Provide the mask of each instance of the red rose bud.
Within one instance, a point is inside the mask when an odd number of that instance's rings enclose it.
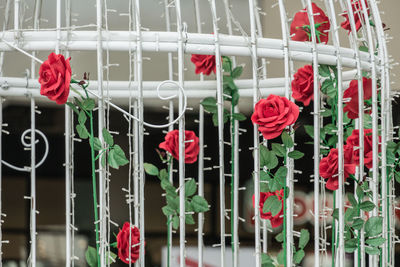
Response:
[[[291,24],[290,32],[292,40],[297,41],[312,41],[311,34],[311,29],[310,22],[308,16],[307,10],[306,8],[296,13]],[[328,32],[330,28],[330,24],[329,19],[325,14],[323,10],[318,7],[315,3],[312,3],[312,11],[314,15],[314,19],[316,34],[317,43],[324,42],[322,43],[327,43],[329,39]]]
[[[261,218],[266,220],[270,220],[272,228],[275,228],[280,226],[283,222],[283,216],[284,210],[283,212],[284,202],[284,198],[283,200],[284,193],[283,189],[274,192],[270,192],[264,193],[266,192],[260,192],[260,199],[259,204],[260,216]],[[279,201],[280,199],[282,203],[282,208],[278,214],[274,216],[273,217],[271,212],[268,212],[264,213],[263,211],[263,207],[266,200],[272,196],[277,196]],[[253,207],[255,207],[255,195],[253,195]]]
[[[327,156],[320,161],[319,170],[321,177],[328,179],[326,184],[326,188],[330,190],[338,190],[338,149],[332,148]],[[355,174],[355,164],[352,163],[352,156],[353,150],[351,146],[345,145],[344,148],[344,179],[346,180],[350,174]]]
[[[352,119],[356,119],[359,117],[358,110],[359,101],[358,98],[358,80],[352,80],[350,83],[349,88],[344,91],[343,95],[343,99],[350,98],[350,101],[346,103],[343,110],[344,112],[348,112],[347,114],[348,118]],[[372,96],[372,80],[367,78],[363,77],[363,96],[364,100],[369,100]]]
[[[269,95],[267,99],[262,99],[255,105],[254,110],[251,119],[253,123],[259,125],[258,129],[263,135],[265,139],[273,139],[279,136],[286,127],[295,123],[299,115],[299,107],[294,103],[289,100],[285,97],[274,95]]]
[[[199,139],[193,131],[185,131],[185,163],[190,164],[196,162],[199,151]],[[163,149],[167,151],[177,160],[179,160],[179,130],[174,130],[167,133],[165,137],[165,141],[159,144],[159,148]]]
[[[138,228],[134,226],[130,226],[130,222],[125,222],[122,229],[119,232],[117,236],[117,240],[118,256],[125,264],[134,263],[139,259],[140,240],[140,232]]]
[[[313,98],[314,82],[313,67],[310,65],[306,65],[298,70],[294,75],[294,78],[292,82],[292,97],[296,100],[301,102],[305,105],[303,106],[308,106]]]
[[[211,72],[216,72],[216,65],[215,56],[213,55],[208,55],[192,54],[191,61],[195,64],[196,68],[195,69],[195,73],[198,74],[202,73],[205,75],[210,75]]]
[[[58,104],[65,104],[68,98],[70,89],[71,73],[71,69],[69,61],[70,59],[65,60],[64,56],[60,54],[51,53],[46,61],[40,66],[39,75],[39,82],[41,86],[40,94],[47,97]]]
[[[356,29],[357,33],[360,28],[361,28],[364,21],[364,17],[362,9],[362,3],[358,0],[352,0],[352,5],[351,3],[355,24]],[[346,10],[342,16],[346,19],[345,21],[341,23],[341,27],[346,30],[347,30],[349,34],[351,33],[351,29],[349,17],[347,13],[347,11]],[[368,6],[367,1],[364,1],[367,8],[368,17],[370,13]],[[370,21],[366,22],[369,23],[369,22]]]
[[[373,167],[373,163],[372,160],[373,156],[372,147],[373,147],[372,140],[372,129],[364,129],[364,164],[367,168],[371,169]],[[358,165],[360,157],[359,152],[359,130],[355,129],[357,130],[353,130],[352,134],[347,138],[346,143],[348,146],[352,147],[352,155],[354,163]],[[379,144],[378,147],[378,153],[381,152],[381,148]],[[378,143],[381,142],[381,135],[377,138],[379,139]]]

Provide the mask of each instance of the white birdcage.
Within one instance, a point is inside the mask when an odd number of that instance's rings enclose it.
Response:
[[[15,167],[0,158],[3,166],[31,174],[30,266],[36,266],[36,208],[35,170],[46,160],[48,149],[47,137],[34,125],[38,105],[48,101],[40,93],[40,85],[37,80],[38,66],[51,50],[68,57],[72,52],[81,56],[97,67],[97,75],[88,87],[91,97],[97,100],[98,128],[102,140],[102,129],[109,126],[109,109],[115,109],[123,114],[129,126],[129,177],[127,195],[130,222],[140,229],[140,244],[146,241],[144,187],[144,127],[172,130],[176,124],[179,130],[179,156],[184,156],[185,113],[190,102],[198,113],[200,148],[198,163],[198,180],[199,196],[204,194],[204,107],[199,104],[201,99],[216,96],[219,162],[218,166],[220,190],[219,203],[209,203],[220,208],[220,243],[214,246],[220,248],[220,266],[228,266],[225,260],[226,247],[232,247],[232,266],[238,266],[240,213],[239,208],[239,122],[235,119],[231,129],[224,127],[224,94],[222,56],[231,58],[233,66],[238,66],[239,59],[248,63],[251,78],[235,80],[244,104],[239,107],[251,110],[259,100],[273,94],[291,99],[291,84],[296,67],[301,61],[315,66],[328,65],[336,67],[337,111],[336,128],[339,172],[338,189],[335,193],[338,216],[333,236],[338,237],[333,257],[338,266],[345,266],[345,236],[346,232],[345,209],[343,105],[347,102],[342,95],[351,80],[358,81],[359,114],[364,113],[363,88],[363,73],[367,72],[372,82],[371,123],[372,127],[372,160],[371,177],[366,178],[372,193],[370,199],[375,206],[368,215],[382,217],[379,234],[386,241],[378,246],[380,255],[365,256],[371,246],[365,243],[366,237],[361,227],[354,257],[357,266],[394,266],[396,236],[394,232],[394,179],[389,179],[394,173],[386,173],[387,161],[386,156],[387,146],[393,135],[390,82],[390,67],[385,34],[376,0],[332,0],[316,1],[329,17],[330,29],[322,34],[329,35],[330,44],[318,43],[314,18],[311,0],[294,1],[290,0],[193,1],[165,0],[150,4],[149,0],[131,0],[116,4],[106,0],[81,1],[3,0],[0,39],[0,111],[4,100],[11,98],[30,102],[31,127],[23,133],[21,139],[26,147],[30,148],[31,160],[29,167]],[[320,85],[325,79],[314,66],[313,72],[314,90],[313,118],[314,152],[312,164],[314,171],[309,180],[313,187],[314,200],[313,219],[314,266],[320,266],[333,242],[326,233],[331,226],[325,222],[324,214],[333,212],[325,204],[325,180],[320,175],[321,149],[325,149],[320,138],[320,131],[324,124],[323,114],[326,100],[320,91]],[[74,217],[73,158],[74,129],[73,110],[65,105],[66,266],[74,266]],[[99,228],[100,267],[111,265],[107,257],[111,244],[110,237],[109,194],[110,172],[99,164],[97,172],[99,184],[99,220],[95,223]],[[284,266],[294,266],[297,257],[293,239],[301,234],[294,230],[293,220],[296,165],[294,159],[288,158],[285,185],[289,190],[285,200],[284,241]],[[266,265],[268,227],[267,220],[260,219],[260,210],[257,204],[254,210],[254,254],[256,266]],[[216,66],[215,79],[196,78],[185,69],[193,64],[184,56],[192,54],[215,55]],[[168,101],[169,121],[162,125],[155,125],[144,120],[144,100]],[[255,203],[260,203],[260,146],[268,146],[254,123],[253,145],[250,149],[254,151],[254,189]],[[305,12],[310,24],[309,41],[291,41],[290,25],[295,11]],[[4,59],[10,53],[18,58],[23,55],[32,62],[21,60],[28,70],[24,78],[6,76],[8,68],[12,68],[11,60]],[[174,180],[179,189],[179,210],[185,210],[185,164],[180,160],[177,168],[179,179]],[[185,266],[185,212],[180,212],[179,219],[180,266]],[[198,266],[203,266],[203,213],[198,214]],[[44,157],[39,161],[35,158],[35,143],[40,135],[46,146]],[[232,203],[225,204],[225,177],[232,177]],[[115,80],[110,80],[110,71],[123,63],[125,76]],[[161,79],[162,75],[149,75],[152,68],[167,70],[167,80],[162,81],[144,77],[156,77]],[[232,173],[223,156],[227,146],[232,148]],[[339,15],[348,14],[349,34],[340,27]],[[355,178],[359,181],[364,179],[364,162],[361,156]],[[139,258],[135,266],[145,266],[144,249],[141,244]],[[162,23],[149,28],[143,21],[149,22],[153,15]],[[363,133],[364,119],[362,115],[354,124]],[[272,28],[281,35],[274,39],[262,32],[271,32]],[[148,66],[144,72],[145,53],[152,53]],[[279,19],[272,24],[263,22],[279,13]],[[224,131],[232,131],[231,140],[224,140]],[[4,132],[5,125],[0,112],[0,133]],[[178,105],[178,116],[174,119],[174,100]],[[363,154],[364,140],[361,134],[359,150]],[[356,11],[351,8],[355,1],[362,7]],[[230,221],[232,231],[225,228],[226,221]],[[0,240],[0,252],[6,241]],[[356,18],[361,25],[361,31],[356,24]],[[227,237],[232,240],[231,245],[226,241]],[[167,234],[172,235],[171,225]]]

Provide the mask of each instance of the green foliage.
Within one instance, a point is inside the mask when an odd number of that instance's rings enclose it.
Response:
[[[97,253],[96,248],[89,246],[88,247],[85,253],[85,257],[87,264],[91,267],[96,267],[98,263],[97,257]]]
[[[370,217],[366,223],[364,228],[366,237],[374,237],[380,235],[382,232],[382,227],[383,219],[382,217],[374,216],[375,217]]]
[[[304,155],[305,154],[299,151],[295,150],[293,151],[292,151],[288,153],[288,157],[295,159],[299,159],[303,157]]]
[[[278,164],[278,159],[275,154],[266,147],[262,145],[261,144],[259,148],[260,152],[260,164],[261,166],[265,166],[269,169],[271,169],[275,168]]]
[[[195,180],[193,179],[191,179],[185,182],[185,196],[188,197],[194,195],[197,190],[197,186]]]
[[[299,264],[301,262],[305,255],[305,253],[303,249],[298,250],[295,254],[294,253],[293,259],[296,264]]]
[[[113,146],[114,145],[114,141],[113,138],[109,132],[106,128],[103,128],[102,131],[103,136],[105,143],[106,143],[110,146]]]
[[[90,135],[88,131],[84,125],[78,124],[77,126],[76,124],[76,129],[78,134],[81,139],[87,139],[89,136]]]
[[[281,135],[281,139],[286,148],[291,148],[295,145],[294,144],[292,137],[285,131],[283,131]]]
[[[310,235],[309,231],[305,229],[301,229],[299,243],[299,247],[300,249],[304,249],[308,243],[310,239]]]
[[[320,76],[325,77],[330,77],[331,75],[331,73],[328,65],[324,65],[320,64],[318,70]]]
[[[271,212],[272,217],[273,216],[276,216],[282,209],[282,201],[278,199],[278,197],[274,195],[268,197],[263,206],[263,211],[264,213]]]
[[[108,158],[108,162],[111,168],[119,169],[120,166],[123,166],[129,163],[129,162],[125,156],[125,154],[121,147],[118,145],[114,145],[109,151]]]
[[[285,157],[286,155],[286,151],[285,147],[280,144],[276,143],[272,143],[271,148],[272,146],[272,151],[279,157]]]

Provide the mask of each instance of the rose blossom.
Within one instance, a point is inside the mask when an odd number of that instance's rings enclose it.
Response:
[[[275,228],[280,226],[283,222],[283,209],[284,205],[283,200],[284,193],[283,189],[272,192],[260,192],[260,198],[259,205],[260,215],[262,219],[270,220],[272,228]],[[279,200],[281,200],[282,204],[282,208],[278,214],[274,216],[272,216],[271,212],[268,212],[264,213],[263,210],[263,206],[266,200],[272,196],[277,196]],[[255,207],[255,195],[253,195],[253,207]]]
[[[208,55],[192,54],[191,61],[195,64],[196,68],[195,69],[195,73],[198,74],[202,73],[205,75],[210,75],[211,72],[216,72],[216,65],[215,56],[213,55]]]
[[[313,98],[314,82],[313,67],[310,65],[306,65],[298,70],[294,75],[294,78],[292,82],[292,97],[296,100],[301,102],[305,105],[303,106],[308,106]]]
[[[272,139],[278,137],[286,127],[295,123],[299,115],[299,107],[294,103],[290,101],[285,97],[274,95],[269,95],[267,99],[262,99],[258,101],[254,108],[254,112],[252,115],[251,119],[253,123],[259,125],[259,130],[263,135],[265,139]]]
[[[41,86],[40,94],[49,98],[49,99],[54,101],[58,104],[65,104],[68,98],[70,89],[71,73],[71,69],[69,61],[70,59],[65,60],[64,56],[60,54],[51,53],[46,61],[40,66],[39,75],[39,82]]]
[[[362,5],[360,1],[361,0],[352,0],[352,5],[351,3],[353,13],[356,30],[357,31],[361,28],[364,17],[362,9]],[[347,30],[349,34],[351,33],[351,29],[349,17],[347,12],[346,10],[342,16],[346,19],[345,21],[341,23],[341,27],[346,30]],[[367,1],[364,1],[367,8],[368,17],[370,13],[368,6]]]
[[[338,190],[338,148],[332,148],[327,156],[323,158],[320,162],[319,169],[321,177],[328,179],[326,184],[326,188],[330,190]],[[352,154],[353,150],[351,146],[346,145],[343,147],[344,161],[344,179],[346,180],[350,174],[355,174],[355,166],[352,162]]]
[[[358,96],[358,80],[352,80],[350,83],[349,88],[345,90],[343,94],[343,98],[350,98],[350,101],[346,103],[343,110],[344,112],[348,112],[347,114],[348,118],[352,119],[356,119],[359,117],[358,110],[359,101]],[[370,99],[372,96],[372,80],[367,78],[363,77],[363,99],[366,100]]]
[[[130,222],[125,222],[122,229],[119,232],[117,236],[117,240],[118,256],[125,264],[134,263],[139,259],[140,239],[140,232],[138,228],[134,226],[130,226]]]
[[[290,31],[291,39],[295,41],[311,41],[311,35],[310,22],[308,16],[307,10],[306,8],[296,13],[291,24]],[[322,43],[327,43],[329,39],[328,32],[326,32],[330,29],[330,25],[329,18],[325,14],[323,10],[318,7],[315,3],[312,3],[312,14],[319,14],[314,16],[314,21],[316,29],[316,39],[317,43],[324,42]]]
[[[364,129],[364,164],[367,168],[371,169],[373,166],[372,157],[373,159],[373,154],[372,147],[373,149],[372,138],[372,129]],[[352,147],[353,155],[353,160],[355,164],[359,164],[360,155],[359,154],[359,130],[357,129],[353,130],[352,134],[347,138],[346,143],[347,145]],[[378,147],[378,152],[380,152],[380,144]],[[379,135],[378,140],[379,143],[381,139]]]
[[[185,145],[185,163],[193,163],[197,161],[197,157],[199,152],[199,139],[193,131],[185,131]],[[165,137],[165,141],[159,144],[159,148],[163,149],[169,152],[175,159],[179,160],[179,130],[174,130],[167,133]]]

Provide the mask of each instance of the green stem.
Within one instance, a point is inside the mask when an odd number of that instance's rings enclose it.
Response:
[[[170,231],[170,225],[172,220],[172,216],[170,215],[167,220],[167,267],[170,267],[170,258],[172,238]],[[170,171],[173,159],[173,158],[171,155],[170,158],[168,160],[168,174],[169,176],[172,175],[171,171]]]
[[[90,117],[89,115],[90,121],[90,139],[89,139],[91,150],[91,157],[92,175],[93,195],[94,214],[95,220],[95,228],[96,240],[97,258],[98,266],[100,266],[99,241],[98,217],[97,200],[96,178],[95,169],[95,162],[94,139],[93,120],[92,111],[90,111]]]
[[[287,232],[286,225],[286,218],[287,214],[286,207],[287,189],[286,190],[287,186],[286,179],[285,180],[284,194],[283,209],[284,209],[283,232],[284,237],[283,240],[284,258],[284,266],[286,267],[287,265],[287,256],[286,249],[287,245],[286,238],[286,230]],[[287,154],[286,152],[284,159],[284,165],[286,165],[286,158]]]
[[[332,243],[331,247],[332,255],[332,267],[336,266],[335,265],[335,233],[335,227],[336,223],[335,218],[332,218]],[[335,210],[336,202],[336,195],[334,191],[333,196],[333,207]]]

